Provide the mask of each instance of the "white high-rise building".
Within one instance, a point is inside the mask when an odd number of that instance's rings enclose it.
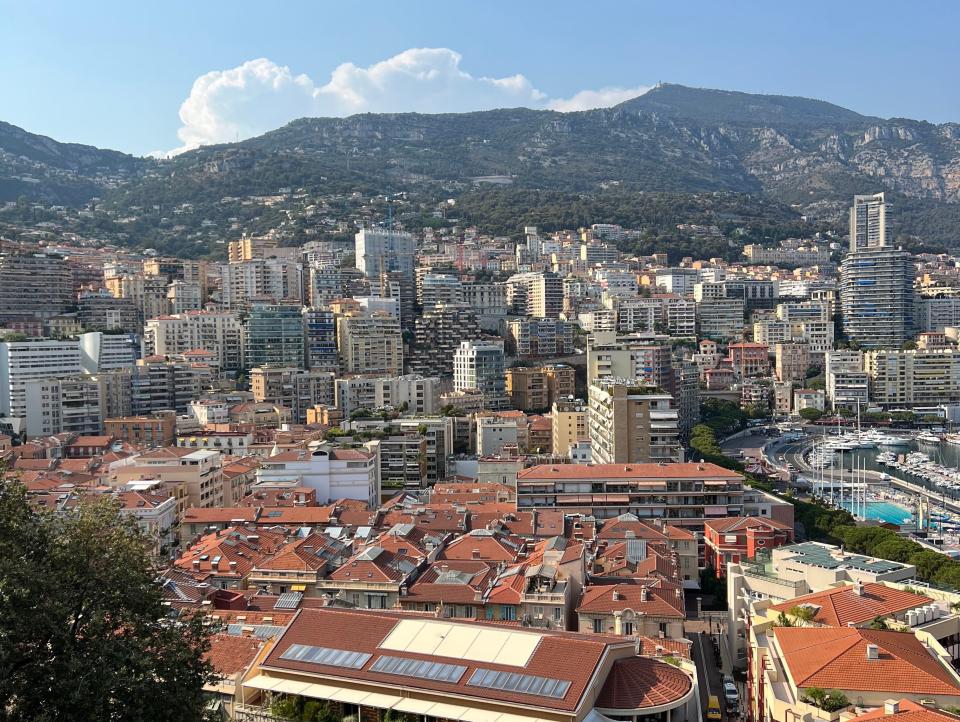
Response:
[[[504,408],[509,404],[506,393],[504,347],[502,341],[462,341],[454,356],[454,391],[462,391],[476,389],[483,393],[485,406],[492,409]]]
[[[414,262],[416,251],[416,241],[410,233],[376,228],[363,228],[355,236],[355,260],[356,268],[363,272],[367,278],[379,278],[381,273],[397,271],[412,279],[414,272]]]
[[[30,381],[51,378],[78,376],[82,373],[80,343],[75,340],[36,340],[34,341],[22,341],[0,342],[0,415],[20,419],[26,419],[26,384]]]
[[[105,371],[134,367],[138,358],[142,357],[139,337],[132,334],[105,334],[101,332],[91,332],[80,335],[79,339],[81,355],[81,363],[84,373],[93,374]]]
[[[850,251],[854,252],[867,248],[874,248],[886,246],[885,223],[886,206],[883,192],[871,195],[855,195],[854,203],[850,210]]]

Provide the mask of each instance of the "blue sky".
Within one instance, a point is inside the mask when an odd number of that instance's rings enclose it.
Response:
[[[573,109],[614,103],[661,80],[697,86],[818,97],[866,114],[960,122],[956,34],[960,5],[947,2],[902,3],[620,2],[526,1],[310,2],[250,3],[243,0],[146,3],[105,0],[89,3],[0,0],[0,119],[61,140],[82,142],[142,154],[249,136],[306,114],[343,115],[358,111],[456,111],[508,105]]]

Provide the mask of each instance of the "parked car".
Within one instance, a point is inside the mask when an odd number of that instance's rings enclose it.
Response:
[[[724,681],[723,688],[724,697],[728,708],[735,709],[739,704],[739,694],[736,686],[733,681]]]

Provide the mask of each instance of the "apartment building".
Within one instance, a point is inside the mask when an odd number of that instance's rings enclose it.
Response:
[[[811,363],[809,345],[804,343],[777,343],[775,347],[776,375],[780,382],[804,382]]]
[[[758,553],[768,553],[774,548],[792,544],[794,539],[794,530],[793,526],[774,519],[748,516],[709,520],[704,525],[705,565],[714,570],[718,578],[725,575],[728,563],[737,563],[754,560]]]
[[[588,340],[587,351],[587,379],[611,378],[634,379],[640,384],[656,386],[670,393],[674,393],[676,380],[673,366],[672,351],[668,344],[655,337],[639,335],[629,335],[623,336],[608,332],[602,332],[591,335]]]
[[[339,372],[339,359],[337,345],[336,318],[333,311],[315,308],[303,308],[303,322],[305,346],[305,361],[308,368],[315,371],[328,372]]]
[[[912,337],[913,331],[915,269],[912,255],[900,249],[886,246],[869,247],[849,253],[843,260],[840,271],[841,301],[844,329],[847,336],[865,348],[898,348]]]
[[[263,460],[257,471],[257,484],[291,482],[314,489],[319,503],[325,504],[338,499],[357,499],[367,502],[373,509],[380,504],[380,486],[379,463],[376,455],[364,450],[318,447],[310,449],[296,449],[279,453]]]
[[[869,375],[864,369],[864,355],[861,350],[829,350],[825,355],[825,383],[826,397],[834,408],[867,408],[869,401]]]
[[[406,360],[411,373],[449,378],[453,376],[453,357],[462,341],[480,338],[483,334],[476,313],[472,307],[439,305],[425,309],[414,321],[414,341]]]
[[[133,334],[105,334],[101,332],[90,332],[82,334],[79,338],[81,357],[81,366],[84,373],[93,374],[120,369],[131,369],[141,356],[141,345],[139,337]]]
[[[289,304],[266,304],[256,303],[250,310],[245,329],[245,363],[246,369],[261,366],[279,366],[301,368],[305,367],[304,319],[299,305]]]
[[[372,374],[400,376],[403,372],[403,345],[400,321],[397,317],[382,313],[375,313],[368,316],[341,316],[337,318],[337,337],[342,372],[346,374]]]
[[[62,313],[75,303],[71,269],[63,257],[58,255],[37,253],[33,254],[0,254],[0,322],[12,322],[48,318]]]
[[[864,355],[864,370],[869,378],[870,398],[872,402],[885,407],[909,406],[927,406],[960,401],[960,352],[952,348],[936,348],[938,349],[890,350],[867,351]]]
[[[462,341],[454,356],[454,391],[463,391],[477,389],[483,394],[486,408],[493,409],[505,408],[508,403],[505,386],[504,349],[502,341]]]
[[[221,264],[221,301],[227,309],[247,309],[255,303],[274,303],[293,302],[302,303],[304,288],[304,273],[302,264],[297,261],[274,257],[269,257]]]
[[[562,279],[553,272],[529,272],[512,275],[506,282],[506,297],[507,305],[515,315],[539,318],[557,318],[563,310],[563,288]]]
[[[741,378],[758,377],[768,376],[770,372],[769,348],[763,344],[757,343],[745,343],[733,343],[729,345],[727,361],[736,374]]]
[[[144,342],[147,355],[172,356],[199,349],[205,350],[215,355],[217,368],[229,371],[244,369],[243,338],[243,326],[236,313],[228,311],[188,311],[180,314],[166,315],[146,320],[144,329]]]
[[[554,454],[561,457],[569,456],[571,446],[588,438],[587,425],[587,405],[584,401],[570,397],[556,399],[553,403],[550,416],[552,425],[552,449]]]
[[[49,436],[61,433],[74,433],[93,436],[102,433],[104,413],[100,379],[93,376],[77,376],[32,380],[25,383],[24,392],[26,416],[26,433],[31,438]]]
[[[119,484],[147,480],[159,480],[178,500],[178,519],[182,518],[186,507],[219,507],[224,505],[224,488],[222,470],[222,457],[219,451],[172,447],[163,447],[142,453],[134,459],[134,463],[116,468],[116,479]]]
[[[27,411],[26,386],[28,382],[52,378],[73,377],[81,375],[81,353],[78,341],[43,340],[0,342],[0,416],[16,419],[25,420]]]
[[[525,359],[566,356],[574,352],[573,337],[573,325],[567,322],[549,318],[522,318],[510,320],[506,325],[505,334],[507,351],[521,359]]]
[[[335,374],[331,372],[310,370],[292,367],[267,366],[252,368],[249,373],[251,390],[253,394],[253,400],[258,403],[264,402],[278,404],[291,410],[293,420],[297,423],[305,423],[308,409],[320,404],[327,406],[333,406],[335,402]]]
[[[519,472],[517,478],[517,510],[544,509],[562,510],[568,514],[580,513],[603,519],[612,519],[629,513],[641,521],[653,522],[659,520],[690,530],[701,530],[707,519],[741,515],[743,509],[744,479],[738,474],[709,463],[649,463],[611,464],[595,463],[591,465],[574,464],[533,466]]]
[[[575,388],[575,373],[572,367],[560,364],[537,367],[512,367],[505,370],[506,392],[510,397],[513,408],[524,410],[546,410],[558,399],[571,396]]]
[[[171,410],[181,413],[186,413],[190,403],[209,387],[214,377],[214,372],[211,367],[201,364],[173,361],[157,356],[150,356],[138,361],[133,370],[131,381],[131,406],[133,415],[150,415],[156,412]]]
[[[383,272],[398,272],[412,280],[414,273],[416,246],[416,241],[410,233],[379,228],[363,228],[355,236],[355,265],[368,279],[379,278]]]
[[[117,439],[137,446],[154,447],[172,446],[176,441],[176,413],[172,411],[162,411],[146,416],[128,416],[105,419],[103,425],[105,433]]]
[[[649,462],[676,462],[681,460],[682,452],[679,442],[679,416],[673,405],[673,397],[653,387],[643,386],[633,380],[597,379],[589,387],[587,429],[591,444],[593,461],[597,464],[627,464]]]

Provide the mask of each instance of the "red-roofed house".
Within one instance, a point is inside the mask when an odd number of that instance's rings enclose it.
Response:
[[[813,688],[838,691],[859,707],[883,707],[886,700],[905,698],[918,702],[927,701],[937,706],[953,706],[960,697],[960,675],[947,663],[948,656],[943,648],[927,634],[921,642],[916,633],[846,627],[783,627],[767,622],[751,626],[748,683],[750,711],[754,718],[782,721],[822,718],[823,713],[804,700],[809,700],[807,692]]]
[[[714,569],[717,577],[722,577],[726,574],[727,563],[754,559],[757,553],[794,543],[794,528],[774,519],[754,517],[729,517],[731,518],[707,520],[704,525],[705,566]]]
[[[683,637],[683,623],[685,612],[683,590],[679,585],[661,580],[650,580],[644,583],[626,583],[588,586],[584,590],[576,611],[579,619],[579,630],[584,633],[611,634],[622,636],[647,636],[679,639]]]
[[[908,612],[931,604],[934,600],[922,594],[897,588],[880,583],[854,583],[796,597],[786,602],[770,606],[766,616],[778,617],[781,612],[789,616],[794,607],[807,607],[814,615],[803,623],[808,625],[844,627],[869,625],[875,619],[905,622],[914,627],[918,622],[909,623]]]

